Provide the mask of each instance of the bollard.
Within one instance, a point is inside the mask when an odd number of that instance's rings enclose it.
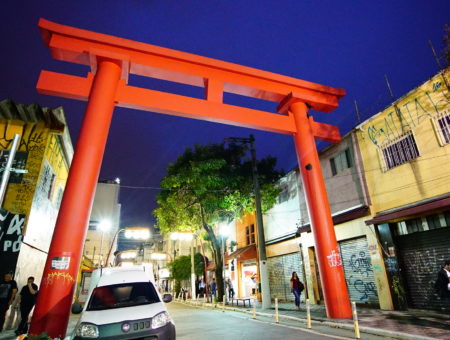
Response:
[[[252,318],[255,319],[256,319],[256,299],[253,299],[253,313]]]
[[[225,312],[225,305],[226,299],[226,295],[223,295],[223,298],[222,311]]]
[[[310,307],[310,303],[308,298],[306,301],[306,312],[307,316],[306,321],[307,319],[307,325],[306,325],[308,329],[311,329],[311,322]]]
[[[279,319],[278,306],[278,298],[275,298],[275,322],[278,323],[279,323]]]
[[[356,306],[355,302],[352,302],[352,310],[354,325],[355,333],[355,337],[356,339],[360,339],[360,335],[358,319],[357,314]]]

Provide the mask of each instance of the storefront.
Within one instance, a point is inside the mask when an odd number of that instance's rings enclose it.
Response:
[[[385,255],[384,259],[389,276],[396,309],[415,308],[441,311],[445,310],[445,304],[438,295],[434,287],[438,272],[446,260],[450,259],[450,210],[446,210],[450,204],[450,197],[430,201],[394,211],[387,214],[380,214],[370,221],[376,224],[380,240],[385,248]]]

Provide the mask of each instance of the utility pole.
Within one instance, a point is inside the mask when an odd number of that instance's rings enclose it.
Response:
[[[196,298],[196,294],[195,269],[194,249],[195,238],[193,234],[192,236],[191,247],[191,297],[194,301]]]
[[[265,245],[265,240],[263,222],[260,191],[258,177],[257,166],[256,151],[254,145],[255,138],[252,133],[249,138],[241,138],[229,137],[225,138],[226,141],[235,142],[246,143],[250,144],[250,148],[252,164],[252,168],[253,186],[255,199],[256,213],[257,235],[258,243],[257,245],[259,261],[259,272],[262,301],[262,308],[266,309],[271,308],[271,301],[269,281],[268,269]]]
[[[15,170],[12,167],[18,145],[19,144],[20,136],[19,134],[15,134],[14,137],[11,148],[9,153],[7,162],[4,169],[2,178],[0,186],[0,207],[2,207],[4,198],[9,180],[10,176],[10,172]]]

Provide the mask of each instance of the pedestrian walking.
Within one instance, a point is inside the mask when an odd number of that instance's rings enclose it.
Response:
[[[444,265],[438,273],[438,275],[437,279],[435,283],[435,287],[439,295],[445,304],[447,304],[448,311],[450,312],[450,260],[446,260],[448,261],[445,261]]]
[[[31,311],[35,304],[38,290],[38,286],[34,282],[34,277],[29,277],[27,281],[27,285],[23,286],[20,292],[20,303],[21,321],[19,325],[17,330],[15,331],[16,335],[26,334],[28,330],[28,318]]]
[[[216,293],[217,285],[215,279],[215,278],[212,279],[211,288],[211,295],[215,297],[213,298],[216,298]]]
[[[226,284],[228,288],[229,297],[231,300],[234,296],[234,290],[232,282],[230,278],[228,278],[226,282]]]
[[[300,281],[296,272],[293,272],[290,281],[290,286],[291,290],[295,297],[295,305],[298,310],[300,310],[300,297],[301,293],[304,289],[304,284]]]
[[[0,333],[3,329],[3,326],[5,321],[6,313],[10,306],[14,300],[17,292],[17,283],[12,278],[12,274],[8,273],[4,275],[4,279],[0,283]]]
[[[205,293],[205,283],[202,278],[201,280],[200,278],[199,285],[199,294],[203,297]]]

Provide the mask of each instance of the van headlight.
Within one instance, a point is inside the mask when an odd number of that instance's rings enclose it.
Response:
[[[98,328],[96,325],[88,323],[81,323],[78,327],[76,331],[76,335],[80,337],[89,338],[97,338],[99,337],[99,333]]]
[[[159,314],[158,314],[152,318],[152,329],[158,328],[163,326],[171,322],[171,319],[168,313],[167,312],[163,312]]]

